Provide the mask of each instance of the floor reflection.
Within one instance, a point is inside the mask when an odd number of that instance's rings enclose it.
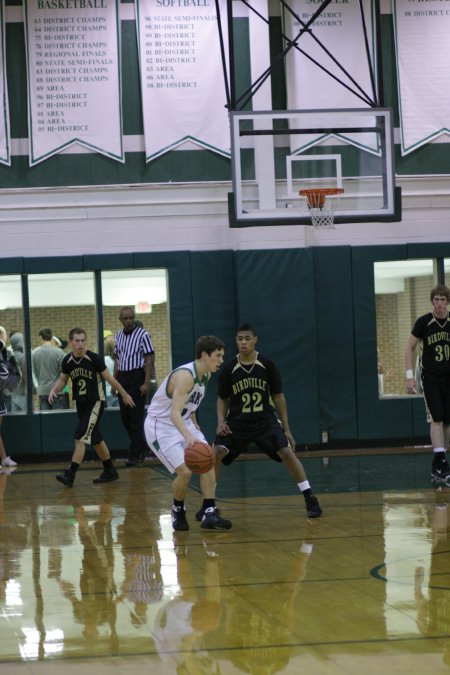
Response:
[[[419,481],[417,485],[385,489],[355,490],[355,458],[348,457],[348,489],[343,491],[344,475],[337,481],[319,460],[311,467],[326,515],[319,520],[307,521],[301,499],[276,466],[265,460],[256,460],[225,474],[219,501],[235,524],[230,532],[204,532],[192,517],[189,532],[173,533],[170,518],[170,477],[155,464],[121,471],[120,480],[111,485],[91,486],[97,466],[88,464],[80,472],[78,485],[71,489],[55,485],[55,466],[20,466],[16,472],[0,474],[0,614],[3,620],[0,635],[0,662],[28,673],[47,673],[63,663],[66,673],[81,663],[94,673],[114,672],[136,674],[153,668],[159,673],[250,673],[260,675],[306,671],[313,673],[408,672],[445,672],[450,662],[450,548],[448,540],[449,489],[437,491]],[[193,511],[202,501],[194,486],[188,500]],[[361,481],[369,482],[360,461]],[[345,457],[340,457],[339,469],[345,473]]]

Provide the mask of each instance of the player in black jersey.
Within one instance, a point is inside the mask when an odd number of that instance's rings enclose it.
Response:
[[[416,346],[421,340],[421,375],[427,420],[430,424],[430,436],[434,454],[431,473],[432,481],[439,485],[450,486],[450,467],[445,455],[450,436],[450,316],[447,307],[450,301],[450,289],[443,285],[437,285],[431,291],[430,297],[434,310],[422,316],[417,319],[408,340],[405,352],[406,380],[408,394],[416,394],[413,366],[413,357]]]
[[[103,358],[86,348],[86,333],[84,329],[76,327],[69,332],[69,340],[73,352],[66,355],[61,364],[61,375],[52,387],[49,396],[50,403],[66,385],[70,377],[72,384],[72,390],[78,416],[78,424],[74,434],[75,440],[75,447],[71,464],[63,473],[57,475],[56,479],[68,487],[72,487],[74,482],[77,471],[84,458],[86,443],[92,444],[103,464],[103,472],[92,481],[96,483],[103,483],[117,480],[119,476],[114,466],[108,449],[101,433],[100,424],[105,405],[105,396],[103,388],[102,377],[118,391],[125,405],[134,407],[134,401],[119,383],[110,373]]]
[[[283,393],[281,378],[275,364],[268,358],[256,352],[257,335],[251,324],[242,324],[238,329],[236,338],[239,354],[229,362],[225,363],[219,374],[218,400],[217,404],[218,424],[215,446],[217,456],[216,471],[217,478],[220,462],[228,466],[253,442],[257,447],[275,461],[283,462],[296,482],[305,499],[307,516],[311,518],[318,517],[323,513],[318,501],[313,494],[303,466],[295,454],[295,441],[289,428],[286,400]],[[201,509],[196,515],[198,519],[202,513]]]

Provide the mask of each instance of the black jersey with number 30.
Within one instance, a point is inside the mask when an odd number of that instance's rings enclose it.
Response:
[[[270,396],[282,393],[282,384],[280,375],[275,365],[269,358],[257,353],[255,361],[251,364],[242,364],[237,356],[223,366],[219,374],[218,395],[221,399],[229,399],[229,406],[227,420],[232,422],[234,428],[244,428],[250,424],[257,425],[277,416]]]
[[[422,353],[421,358],[423,370],[438,375],[446,375],[450,374],[450,315],[442,319],[437,319],[431,312],[418,318],[412,330],[412,334],[417,338],[422,339]]]
[[[104,371],[107,367],[104,360],[97,354],[88,349],[82,357],[75,357],[73,353],[67,354],[62,361],[61,368],[62,373],[69,375],[72,381],[73,389],[72,395],[74,400],[81,402],[94,402],[99,400],[104,401],[105,397],[100,373]]]

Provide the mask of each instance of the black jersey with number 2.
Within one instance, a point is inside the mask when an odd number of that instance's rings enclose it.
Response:
[[[422,339],[422,352],[421,357],[422,365],[422,369],[436,375],[446,375],[450,374],[450,315],[442,319],[437,319],[431,312],[418,318],[412,330],[412,334],[417,338]]]
[[[237,427],[244,428],[249,424],[258,425],[276,416],[271,396],[282,393],[282,384],[280,375],[275,365],[269,358],[257,353],[255,361],[251,364],[242,364],[237,356],[223,366],[219,374],[218,395],[221,399],[229,399],[229,406],[227,420]]]
[[[69,375],[72,381],[73,391],[72,393],[73,399],[79,402],[87,402],[104,401],[105,397],[103,387],[101,374],[107,367],[104,360],[97,354],[88,349],[82,357],[75,357],[73,353],[67,354],[62,361],[61,368],[62,373]]]

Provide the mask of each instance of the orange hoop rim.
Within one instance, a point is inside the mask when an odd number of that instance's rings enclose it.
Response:
[[[343,188],[310,188],[308,189],[303,189],[298,192],[302,196],[316,195],[329,196],[345,193]]]

